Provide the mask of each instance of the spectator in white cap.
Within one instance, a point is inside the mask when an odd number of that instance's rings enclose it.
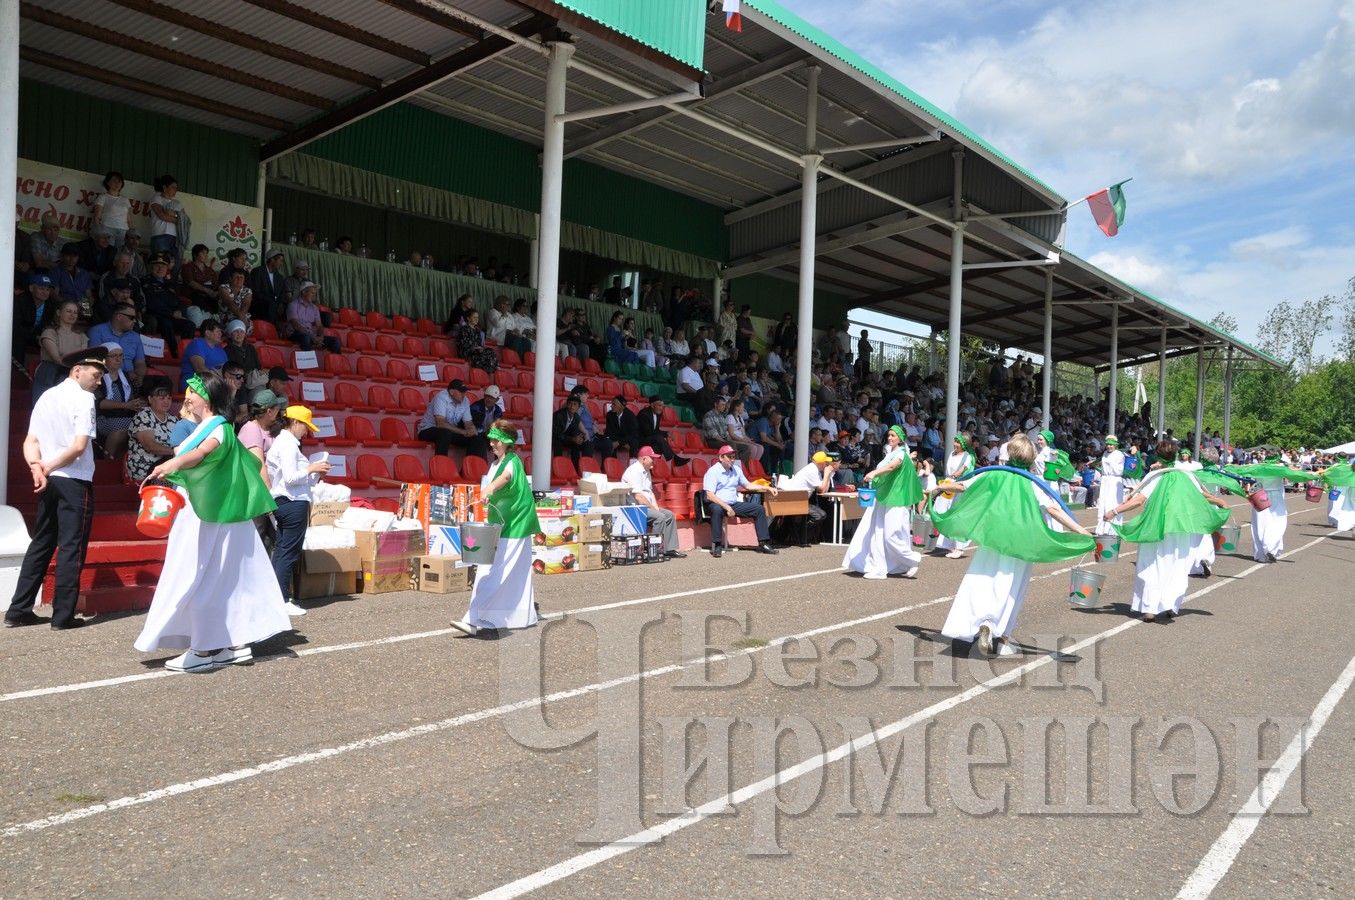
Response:
[[[285,290],[284,301],[296,296],[303,283],[310,282],[310,263],[303,259],[297,259],[293,265],[293,274],[284,278]],[[280,326],[285,323],[279,322]]]
[[[480,435],[487,436],[495,421],[505,416],[504,406],[501,400],[501,393],[500,388],[494,385],[490,385],[485,388],[481,398],[471,403],[470,410],[472,421]]]
[[[96,408],[96,439],[107,457],[116,459],[121,457],[126,451],[131,420],[139,411],[147,406],[145,399],[141,397],[123,370],[124,350],[119,341],[109,340],[100,345],[106,352],[106,372],[94,391]]]
[[[341,347],[336,337],[326,335],[317,301],[319,286],[309,281],[302,283],[293,300],[287,307],[287,323],[290,328],[290,337],[305,351],[315,350],[318,344],[333,353],[341,352]]]
[[[257,351],[248,338],[246,325],[242,320],[234,319],[226,324],[226,340],[225,349],[227,360],[238,364],[243,371],[247,380],[251,373],[261,370],[261,366]]]
[[[658,455],[652,447],[644,446],[639,449],[635,457],[623,474],[622,480],[631,492],[635,502],[644,507],[651,532],[662,536],[665,558],[683,558],[687,555],[678,551],[674,512],[660,507],[653,491],[651,471]]]

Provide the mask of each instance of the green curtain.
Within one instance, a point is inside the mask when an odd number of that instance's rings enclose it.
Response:
[[[537,293],[534,289],[378,260],[312,250],[297,246],[284,246],[287,272],[300,259],[310,263],[312,280],[320,286],[320,300],[324,305],[434,319],[441,325],[459,297],[468,293],[474,297],[483,320],[496,297],[504,294],[514,301],[521,297],[535,303]],[[570,297],[559,297],[559,307],[585,310],[590,325],[600,340],[611,317],[619,308],[608,304]],[[662,335],[663,323],[657,314],[622,308],[626,316],[633,316],[639,335],[647,328],[653,328],[656,335]]]
[[[530,240],[536,235],[535,214],[518,208],[387,176],[300,153],[292,153],[269,162],[268,177],[340,197],[436,219],[468,225],[490,232]],[[713,279],[719,275],[721,262],[567,221],[562,226],[561,249],[580,251],[631,265],[694,278]]]

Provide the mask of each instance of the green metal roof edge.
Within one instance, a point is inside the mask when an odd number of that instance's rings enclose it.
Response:
[[[691,59],[677,53],[672,49],[661,46],[651,39],[635,33],[631,30],[605,18],[590,8],[583,8],[579,0],[551,0],[556,4],[597,23],[614,32],[661,53],[698,71],[704,71],[704,58],[706,11],[703,3],[699,17],[700,27],[700,38],[693,50],[696,58]]]
[[[1174,315],[1194,325],[1225,339],[1231,344],[1245,350],[1254,356],[1279,368],[1285,368],[1286,364],[1267,353],[1238,338],[1232,334],[1196,318],[1146,291],[1108,273],[1091,263],[1069,252],[1060,250],[1061,257],[1071,260],[1090,273],[1116,283],[1131,292],[1148,300]]]
[[[948,130],[963,136],[1024,177],[1067,205],[1067,199],[1026,168],[1013,160],[967,126],[913,91],[882,69],[815,26],[791,12],[775,0],[744,0],[744,4],[755,9],[802,38],[816,45],[849,66],[856,69],[944,125]]]

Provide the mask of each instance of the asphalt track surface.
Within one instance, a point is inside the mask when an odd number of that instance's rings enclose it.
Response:
[[[1355,539],[1332,535],[1321,508],[1292,495],[1284,558],[1266,566],[1251,561],[1249,532],[1209,579],[1194,579],[1181,617],[1148,625],[1129,615],[1133,553],[1099,568],[1110,576],[1100,605],[1089,611],[1069,606],[1067,564],[1038,566],[1016,631],[1024,655],[987,661],[937,635],[968,561],[928,557],[917,580],[868,581],[840,572],[841,547],[789,549],[774,557],[744,552],[538,580],[538,598],[550,618],[537,628],[499,640],[457,639],[445,627],[469,595],[396,594],[327,602],[256,651],[257,663],[204,675],[166,675],[160,665],[173,653],[138,655],[131,647],[142,616],[105,617],[77,633],[33,627],[0,632],[0,720],[4,720],[4,791],[0,799],[0,897],[222,894],[237,896],[696,896],[734,892],[753,897],[868,896],[1348,896],[1355,793],[1355,711],[1345,690],[1355,678],[1355,645],[1344,639],[1355,571]],[[682,792],[681,766],[710,750],[704,769]]]

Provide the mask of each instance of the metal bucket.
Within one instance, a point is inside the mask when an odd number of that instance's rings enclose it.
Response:
[[[1072,569],[1070,575],[1070,588],[1069,601],[1077,606],[1094,607],[1098,601],[1106,576],[1083,567],[1077,566]]]
[[[915,548],[919,548],[919,552],[928,553],[935,549],[936,543],[936,536],[931,518],[926,515],[921,514],[914,516],[912,522],[912,542]]]
[[[1101,562],[1112,562],[1118,559],[1120,553],[1121,541],[1117,535],[1096,535],[1096,559]]]
[[[1232,552],[1237,548],[1241,532],[1241,526],[1230,522],[1220,527],[1213,535],[1215,550],[1221,552]]]
[[[1310,484],[1305,490],[1305,499],[1311,503],[1319,503],[1323,496],[1324,490],[1320,484]]]
[[[492,565],[494,561],[501,529],[501,525],[492,523],[465,522],[461,524],[462,548],[462,561],[468,564]]]
[[[868,508],[874,505],[876,490],[872,488],[863,488],[857,490],[859,503],[862,508]]]

